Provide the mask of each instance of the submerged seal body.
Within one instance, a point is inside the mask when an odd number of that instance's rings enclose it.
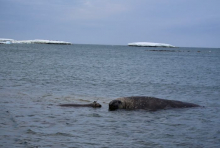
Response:
[[[101,104],[100,104],[95,101],[93,103],[87,104],[61,104],[58,106],[67,107],[87,107],[100,108],[101,106]]]
[[[124,109],[132,110],[137,109],[143,109],[147,110],[154,111],[162,109],[177,108],[197,107],[199,107],[199,105],[191,103],[184,102],[173,100],[171,100],[161,99],[153,97],[138,96],[135,96],[131,97],[126,97],[120,98],[113,100],[109,103],[109,110]]]

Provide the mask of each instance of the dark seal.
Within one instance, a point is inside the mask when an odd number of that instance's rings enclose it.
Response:
[[[100,104],[95,101],[93,103],[87,104],[61,104],[58,106],[67,107],[87,107],[100,108],[101,106],[101,104]]]
[[[109,109],[110,111],[118,109],[125,109],[130,110],[139,109],[143,109],[151,111],[155,111],[163,109],[178,108],[198,107],[199,107],[199,105],[191,103],[183,102],[174,100],[158,99],[160,98],[141,96],[134,96],[132,97],[126,97],[120,98],[113,100],[109,103]]]

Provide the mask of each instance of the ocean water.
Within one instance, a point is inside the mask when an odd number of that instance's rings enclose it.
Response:
[[[220,49],[206,48],[157,48],[118,46],[96,45],[64,45],[15,44],[11,45],[0,45],[0,147],[6,148],[15,147],[119,147],[196,147],[200,148],[203,147],[220,147]],[[189,102],[198,104],[205,107],[197,108],[163,110],[154,112],[142,110],[130,111],[121,110],[113,111],[108,111],[108,103],[115,98],[126,96],[152,96],[162,98]],[[102,108],[64,108],[57,105],[64,103],[90,103],[97,100],[102,106]]]

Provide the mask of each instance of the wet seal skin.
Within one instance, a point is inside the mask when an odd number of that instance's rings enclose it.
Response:
[[[97,108],[101,108],[101,104],[97,103],[97,101],[92,102],[94,103],[86,104],[61,104],[58,106],[65,107],[90,107]]]
[[[201,107],[200,106],[196,104],[179,101],[173,100],[169,100],[152,97],[142,96],[131,96],[133,97],[128,97],[118,98],[114,100],[112,100],[109,104],[109,110],[111,111],[119,109],[125,109],[129,110],[142,109],[151,111],[155,111],[164,109],[179,108],[180,108],[199,107]]]

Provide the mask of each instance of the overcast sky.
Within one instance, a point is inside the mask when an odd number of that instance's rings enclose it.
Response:
[[[151,42],[166,43],[182,47],[220,47],[220,0],[0,0],[0,38],[10,38],[18,40],[29,39],[38,39],[61,40],[67,41],[78,44],[97,44],[120,45],[126,45],[130,42]]]

